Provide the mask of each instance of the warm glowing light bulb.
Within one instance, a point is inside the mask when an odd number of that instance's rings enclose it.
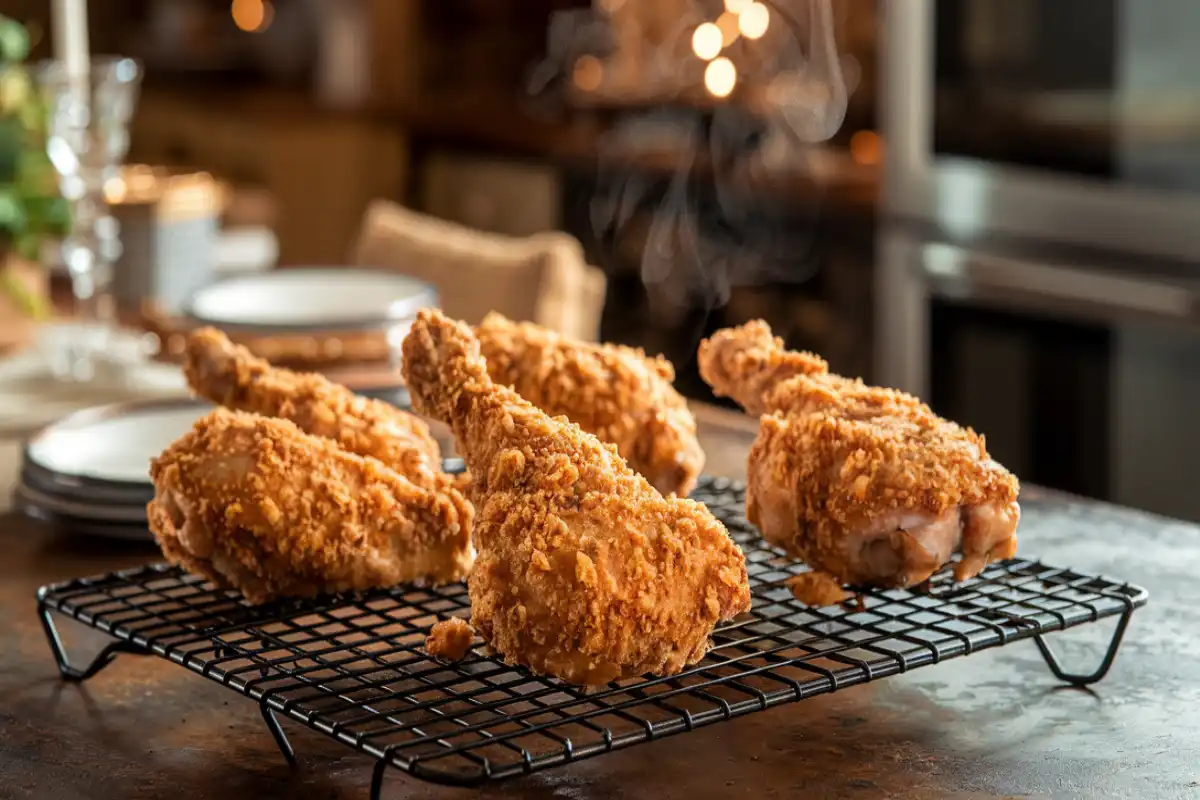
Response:
[[[720,15],[716,22],[716,26],[720,31],[722,35],[722,43],[724,47],[729,47],[736,41],[739,35],[739,16],[730,12],[726,12]]]
[[[882,155],[883,143],[878,134],[869,130],[859,130],[850,138],[850,151],[853,159],[857,164],[865,166],[876,166],[882,162]]]
[[[708,62],[719,55],[723,45],[723,36],[719,27],[709,21],[698,26],[692,36],[692,49],[696,56]]]
[[[592,55],[583,55],[574,63],[573,78],[577,87],[586,92],[593,92],[599,89],[603,80],[603,66],[600,60]]]
[[[731,94],[737,82],[737,72],[735,66],[728,58],[720,57],[710,62],[705,71],[704,81],[706,89],[715,97],[724,98]]]
[[[745,7],[751,4],[752,0],[725,0],[724,3],[726,10],[734,14],[741,14]]]
[[[766,32],[769,26],[770,16],[767,6],[760,2],[750,2],[742,10],[738,18],[739,29],[742,35],[753,40],[761,38]]]
[[[231,14],[235,24],[239,29],[249,32],[262,32],[273,22],[274,8],[268,0],[233,0],[231,7]]]

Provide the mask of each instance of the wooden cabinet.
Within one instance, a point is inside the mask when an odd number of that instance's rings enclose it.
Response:
[[[420,165],[420,185],[419,206],[427,213],[481,230],[516,236],[526,236],[561,228],[561,190],[559,172],[553,165],[542,161],[526,159],[511,159],[444,150],[427,154]]]
[[[343,264],[367,204],[376,197],[399,197],[405,184],[407,171],[407,136],[397,128],[362,115],[325,113],[310,108],[283,108],[277,98],[264,94],[258,111],[245,100],[230,103],[206,102],[202,96],[149,92],[144,97],[133,125],[131,160],[204,169],[239,186],[259,186],[269,192],[278,211],[277,230],[281,264]]]

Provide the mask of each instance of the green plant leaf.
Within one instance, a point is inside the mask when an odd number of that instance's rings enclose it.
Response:
[[[16,236],[13,241],[13,249],[20,257],[30,261],[40,261],[42,237],[38,231],[28,230]]]
[[[22,204],[25,215],[25,231],[35,234],[40,238],[48,235],[53,236],[59,236],[65,233],[69,226],[70,217],[68,204],[60,197],[48,196],[26,197]]]
[[[11,235],[18,233],[24,228],[27,218],[24,205],[12,186],[7,187],[0,187],[0,232],[5,232]]]
[[[25,132],[15,119],[0,117],[0,185],[12,184],[18,180],[18,164],[22,152],[28,149],[25,143]]]
[[[19,22],[7,17],[0,16],[0,60],[11,62],[22,62],[28,57],[30,50],[30,40],[28,32],[25,26]]]
[[[22,62],[28,57],[30,50],[30,39],[26,26],[8,17],[0,16],[0,60],[8,62]]]
[[[25,26],[0,14],[0,241],[26,256],[35,259],[39,256],[44,239],[66,232],[69,222],[69,206],[61,199],[57,176],[45,152],[47,122],[46,107],[42,97],[33,87],[29,73],[22,64],[30,50],[30,35]]]
[[[8,271],[5,269],[0,271],[0,293],[4,294],[11,298],[25,314],[39,320],[47,318],[51,315],[51,309],[48,299],[32,291]]]

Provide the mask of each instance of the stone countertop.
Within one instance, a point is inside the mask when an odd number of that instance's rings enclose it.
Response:
[[[385,798],[655,798],[659,800],[721,798],[1109,798],[1200,798],[1200,606],[1195,601],[1196,574],[1200,574],[1200,527],[1031,488],[1023,493],[1022,552],[1048,562],[1117,577],[1149,588],[1152,602],[1135,614],[1113,669],[1093,690],[1065,689],[1049,673],[1032,642],[1025,641],[730,721],[472,792],[429,785],[394,771],[385,784]],[[65,537],[10,513],[0,517],[0,798],[91,800],[150,798],[367,798],[370,760],[300,726],[284,723],[302,760],[294,772],[284,763],[253,702],[159,659],[125,655],[83,685],[60,683],[35,612],[34,592],[43,583],[146,563],[157,555],[147,548]],[[699,416],[711,473],[741,477],[753,426],[740,416],[708,408]],[[1112,620],[1049,637],[1070,668],[1090,672],[1112,628]],[[17,469],[19,445],[0,441],[0,485],[6,500]],[[71,651],[86,658],[89,643],[76,637]]]

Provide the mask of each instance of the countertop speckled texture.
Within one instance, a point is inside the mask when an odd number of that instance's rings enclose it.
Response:
[[[439,788],[396,773],[385,784],[385,798],[520,798],[697,800],[739,798],[1200,798],[1200,527],[1028,488],[1023,497],[1022,553],[1053,563],[1118,577],[1151,589],[1151,603],[1135,614],[1113,671],[1091,691],[1064,689],[1050,675],[1032,642],[1023,642],[754,715],[477,791]],[[284,723],[302,759],[296,772],[284,765],[254,703],[158,659],[124,656],[83,686],[60,683],[35,614],[34,591],[44,583],[153,561],[154,551],[64,538],[11,514],[0,518],[0,797],[75,800],[295,798],[367,798],[370,761],[301,727]],[[751,434],[742,419],[707,409],[700,417],[710,472],[741,477]],[[1050,636],[1069,666],[1091,670],[1113,622]],[[0,486],[6,494],[15,476],[17,445],[0,442]]]

